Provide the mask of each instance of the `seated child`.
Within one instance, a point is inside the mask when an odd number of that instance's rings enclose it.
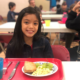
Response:
[[[16,24],[14,31],[14,34],[12,39],[9,43],[7,48],[6,57],[7,58],[53,58],[53,55],[51,47],[49,41],[45,38],[41,36],[41,22],[40,15],[37,10],[34,9],[36,8],[30,7],[26,7],[28,8],[24,8],[19,14]]]
[[[67,29],[68,28],[73,29],[78,31],[79,37],[80,40],[80,0],[73,8],[71,12],[68,14],[68,18],[66,22]],[[73,47],[73,49],[71,49],[73,50],[69,49],[71,58],[74,60],[75,58],[75,61],[78,57],[77,53],[78,55],[77,50],[76,48],[76,52]],[[75,51],[75,53],[73,52]]]
[[[63,14],[63,12],[67,12],[67,3],[64,1],[59,9],[57,9],[57,14]]]
[[[65,43],[66,48],[70,48],[70,46],[73,41],[73,40],[79,40],[79,38],[77,33],[76,34],[75,33],[65,33],[64,36],[62,37],[63,40],[65,40],[66,43]],[[68,11],[68,15],[70,13],[75,5],[75,4],[72,4],[69,9]],[[61,35],[62,36],[62,35]]]
[[[8,6],[9,6],[10,11],[8,12],[7,19],[8,22],[15,22],[16,21],[15,16],[16,15],[20,14],[15,12],[14,11],[16,7],[16,4],[12,2],[10,2]]]

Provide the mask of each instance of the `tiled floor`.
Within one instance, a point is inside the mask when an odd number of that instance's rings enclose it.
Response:
[[[51,45],[56,36],[56,33],[51,33],[51,41],[50,43]],[[73,42],[71,45],[71,49],[73,46],[77,46],[78,44],[78,42]],[[5,55],[3,51],[1,54],[0,52],[0,57],[6,58],[5,57]],[[60,45],[61,45],[65,46],[65,42],[62,43],[62,41],[60,41]],[[58,41],[56,41],[54,45],[58,45]],[[0,22],[0,25],[4,23],[6,22]],[[49,37],[49,33],[47,36]]]

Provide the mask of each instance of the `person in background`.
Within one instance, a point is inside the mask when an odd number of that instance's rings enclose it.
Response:
[[[68,18],[66,22],[66,27],[68,28],[78,30],[76,31],[80,32],[80,26],[79,28],[80,24],[80,0],[73,8],[71,12],[68,14]]]
[[[40,4],[39,8],[42,13],[43,8],[42,4],[41,6]]]
[[[15,22],[16,21],[15,16],[16,15],[20,14],[15,12],[14,11],[16,7],[16,4],[13,2],[9,2],[8,7],[9,5],[9,10],[10,10],[7,15],[7,21],[10,22]]]
[[[80,0],[73,8],[71,12],[68,14],[68,18],[66,22],[66,27],[70,29],[74,29],[74,30],[78,31],[79,37],[80,40]],[[72,49],[71,53],[70,51],[71,54],[69,55],[73,57],[72,58],[76,60],[78,58],[77,53],[78,55],[77,50],[77,48],[75,54],[74,52],[75,50]],[[80,42],[79,45],[80,47]],[[71,49],[70,49],[70,50],[71,50]]]
[[[63,14],[63,12],[67,12],[67,5],[65,1],[64,1],[59,9],[57,9],[57,14]]]
[[[32,7],[26,7],[28,8],[24,8],[19,14],[16,24],[14,31],[14,34],[12,40],[9,42],[6,53],[6,58],[53,58],[53,55],[51,47],[49,41],[45,38],[41,36],[41,22],[40,15],[36,9]]]
[[[66,48],[70,48],[70,46],[74,39],[75,40],[79,40],[78,33],[74,34],[76,33],[65,33],[61,39],[65,40],[65,44]],[[68,15],[70,13],[75,5],[76,4],[72,4],[68,10]]]
[[[29,0],[29,6],[33,7],[39,11],[41,10],[35,5],[35,1],[33,0]]]
[[[60,7],[60,0],[56,0],[56,5],[58,10]]]

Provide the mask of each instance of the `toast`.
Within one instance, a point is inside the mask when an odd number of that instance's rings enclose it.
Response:
[[[36,71],[37,68],[36,67],[35,63],[27,61],[25,61],[24,66],[24,72],[27,73],[31,73],[35,71]]]

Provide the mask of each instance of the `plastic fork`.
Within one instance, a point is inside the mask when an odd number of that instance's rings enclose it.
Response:
[[[10,65],[12,62],[9,62],[7,66],[3,68],[3,74],[5,74],[7,70],[7,69]]]

